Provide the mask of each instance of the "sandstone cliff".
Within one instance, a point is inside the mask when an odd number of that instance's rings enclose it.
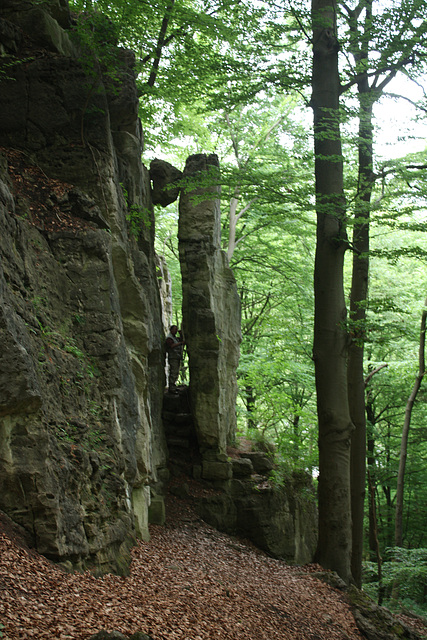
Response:
[[[209,176],[219,170],[215,156],[191,156],[184,171],[180,207],[179,240],[183,288],[183,318],[189,354],[190,382],[179,398],[167,398],[172,404],[163,408],[165,380],[164,337],[171,313],[167,267],[154,250],[155,222],[152,203],[164,206],[177,197],[182,173],[167,163],[153,162],[149,172],[141,162],[142,140],[132,52],[117,47],[104,21],[102,45],[110,62],[107,69],[76,34],[66,0],[2,0],[0,14],[0,509],[25,530],[29,541],[39,552],[69,568],[89,568],[96,572],[127,570],[134,537],[148,538],[148,522],[164,522],[164,497],[175,454],[186,463],[186,472],[222,492],[222,496],[199,504],[200,514],[220,528],[247,535],[269,551],[293,561],[308,561],[314,548],[314,503],[296,500],[281,489],[264,500],[254,496],[259,478],[249,457],[232,461],[226,450],[235,434],[236,371],[240,338],[239,304],[234,277],[220,248],[218,193]]]
[[[66,3],[53,1],[34,8],[30,2],[6,2],[2,3],[2,50],[9,63],[3,66],[0,100],[0,249],[2,258],[0,268],[0,430],[1,484],[0,507],[25,528],[37,549],[54,560],[106,570],[128,566],[127,551],[135,535],[147,536],[150,487],[160,485],[166,474],[166,451],[161,423],[161,408],[164,386],[163,325],[154,251],[154,221],[148,172],[140,161],[142,142],[131,52],[111,46],[116,64],[114,84],[93,57],[93,74],[88,74],[78,41],[72,40],[67,29],[71,23]]]

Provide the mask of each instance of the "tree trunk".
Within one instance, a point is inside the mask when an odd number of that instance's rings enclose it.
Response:
[[[255,404],[256,406],[255,390],[251,384],[245,384],[245,400],[247,415],[247,429],[255,429],[257,426],[254,418]]]
[[[232,198],[231,197],[229,212],[229,238],[228,242],[227,255],[229,262],[231,261],[236,245],[236,233],[237,223],[239,218],[237,212],[239,191],[240,190],[236,189]]]
[[[164,16],[162,21],[155,51],[155,55],[153,61],[149,78],[147,82],[148,86],[152,87],[156,81],[158,70],[163,48],[165,44],[166,33],[168,28],[169,24],[171,18],[175,0],[171,0],[166,8]]]
[[[386,502],[386,510],[385,517],[386,525],[382,527],[385,531],[383,535],[383,545],[390,548],[393,544],[393,502],[390,481],[391,476],[392,478],[391,463],[391,453],[392,449],[391,440],[391,424],[388,422],[387,429],[387,433],[384,447],[386,456],[387,484],[383,484],[382,489]]]
[[[370,476],[372,485],[375,487],[377,483],[375,464],[375,449],[374,428],[375,420],[372,409],[368,400],[367,407],[367,412],[369,423],[367,442],[367,459],[368,473]],[[376,560],[376,540],[377,536],[376,529],[376,513],[374,513],[374,508],[375,504],[371,499],[369,502],[369,513],[368,517],[369,525],[368,535],[369,557],[372,562]]]
[[[347,244],[345,228],[345,203],[343,193],[343,168],[340,133],[338,55],[335,20],[337,11],[335,0],[312,0],[313,46],[312,104],[314,119],[315,170],[317,227],[317,237],[314,278],[315,310],[313,356],[315,365],[319,435],[319,536],[316,560],[325,568],[335,570],[347,584],[351,579],[350,443],[352,427],[349,409],[347,387],[347,354],[346,311],[343,284],[343,271],[344,255]]]
[[[299,426],[300,420],[300,415],[296,413],[293,417],[292,422],[293,439],[292,454],[293,462],[297,465],[300,458],[300,440],[301,438]]]
[[[372,390],[368,386],[374,375],[389,365],[383,364],[371,370],[365,379],[364,385],[367,389],[366,396],[367,442],[366,446],[367,450],[367,462],[369,482],[376,490],[377,483],[375,449],[375,427],[377,419],[375,412]],[[378,536],[377,519],[375,506],[375,502],[371,499],[369,502],[369,514],[368,518],[369,524],[368,538],[369,542],[369,556],[371,561],[375,561],[377,557],[377,548]]]
[[[412,410],[425,373],[425,339],[427,310],[425,309],[422,314],[421,322],[419,346],[419,364],[418,373],[411,393],[406,406],[404,422],[401,441],[396,493],[395,534],[394,545],[401,547],[403,543],[403,509],[404,487],[404,481],[407,453],[407,449]],[[427,307],[427,298],[424,305]]]
[[[361,588],[362,582],[363,532],[365,491],[366,481],[366,424],[365,407],[364,352],[366,309],[369,267],[369,227],[370,205],[373,181],[373,147],[372,100],[367,76],[365,74],[358,84],[359,110],[359,134],[358,145],[359,167],[359,180],[353,231],[353,263],[350,302],[350,322],[352,339],[349,348],[348,371],[348,387],[350,414],[355,427],[351,440],[351,494],[352,516],[352,574],[357,587]]]
[[[370,514],[372,511],[373,527],[373,532],[375,555],[375,559],[377,563],[378,579],[379,586],[378,591],[378,604],[381,605],[383,600],[382,568],[382,561],[379,544],[378,537],[378,532],[376,512],[375,503],[375,486],[372,481],[368,470],[368,478],[370,501],[369,499],[370,507]]]

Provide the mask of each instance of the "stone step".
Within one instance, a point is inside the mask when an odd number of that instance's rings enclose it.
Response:
[[[163,420],[170,423],[181,425],[192,425],[193,422],[192,415],[188,413],[177,412],[173,411],[163,410],[162,415]]]
[[[169,448],[178,448],[189,449],[190,447],[190,443],[189,439],[176,437],[166,437],[166,440]]]
[[[173,447],[168,447],[169,460],[170,459],[179,460],[180,458],[184,458],[187,460],[192,458],[193,454],[193,450],[189,448]]]
[[[171,464],[180,467],[187,467],[190,462],[191,462],[193,457],[191,451],[173,451],[169,453],[169,464]]]
[[[171,425],[165,425],[165,430],[166,438],[173,437],[189,438],[194,437],[195,439],[195,434],[192,426],[187,426],[183,427],[170,424]]]
[[[166,392],[163,397],[163,409],[166,411],[173,411],[179,413],[190,412],[189,399],[187,392],[185,388],[178,388],[178,394],[170,394]]]

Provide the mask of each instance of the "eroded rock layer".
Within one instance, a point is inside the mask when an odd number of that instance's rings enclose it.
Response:
[[[190,156],[183,174],[163,160],[152,161],[151,176],[141,161],[142,139],[132,53],[116,46],[110,22],[98,15],[97,25],[87,22],[92,34],[101,29],[102,66],[95,51],[77,35],[66,0],[2,0],[0,12],[0,509],[25,530],[29,541],[39,552],[69,568],[125,572],[130,560],[129,550],[136,536],[148,537],[148,521],[162,525],[165,519],[164,491],[171,473],[181,472],[176,457],[191,465],[191,475],[221,492],[220,497],[200,504],[204,517],[219,527],[247,533],[260,545],[283,557],[304,558],[308,555],[300,508],[279,491],[265,492],[267,497],[254,496],[254,473],[269,474],[269,460],[256,454],[231,461],[226,451],[236,432],[236,376],[240,339],[240,306],[234,277],[220,246],[217,156]],[[165,382],[164,338],[172,315],[170,299],[171,286],[166,263],[155,255],[153,202],[167,207],[180,193],[179,247],[183,285],[183,321],[189,357],[190,387],[180,390],[185,399],[185,412],[179,407],[180,398],[168,397],[161,421]]]
[[[238,363],[240,339],[240,303],[234,276],[228,264],[228,260],[220,245],[220,212],[217,174],[219,170],[217,156],[198,154],[188,157],[184,174],[185,186],[181,193],[179,212],[179,247],[183,292],[183,319],[189,357],[191,405],[200,448],[204,458],[202,477],[206,479],[226,479],[231,477],[231,467],[225,455],[226,447],[233,437],[236,429],[236,418],[235,411],[237,388],[235,371]]]
[[[147,536],[150,487],[166,479],[166,451],[160,417],[164,383],[163,330],[154,251],[154,223],[148,172],[140,161],[142,142],[131,52],[108,45],[116,64],[114,86],[92,55],[90,62],[93,73],[88,73],[88,55],[66,29],[71,23],[66,3],[54,1],[35,7],[29,3],[3,2],[0,15],[3,59],[9,62],[3,69],[0,97],[0,351],[2,355],[0,375],[0,507],[28,531],[37,550],[49,557],[75,567],[90,567],[100,571],[126,569],[129,549],[135,535]]]

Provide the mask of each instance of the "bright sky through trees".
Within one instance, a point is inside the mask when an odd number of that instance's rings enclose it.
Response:
[[[374,108],[378,130],[378,135],[376,145],[376,152],[379,157],[386,159],[396,158],[412,153],[424,151],[427,145],[427,124],[421,121],[415,122],[416,117],[423,114],[410,103],[426,97],[427,78],[423,79],[418,85],[399,74],[390,84],[387,91],[388,94],[394,94],[404,98],[392,98],[385,95]]]

